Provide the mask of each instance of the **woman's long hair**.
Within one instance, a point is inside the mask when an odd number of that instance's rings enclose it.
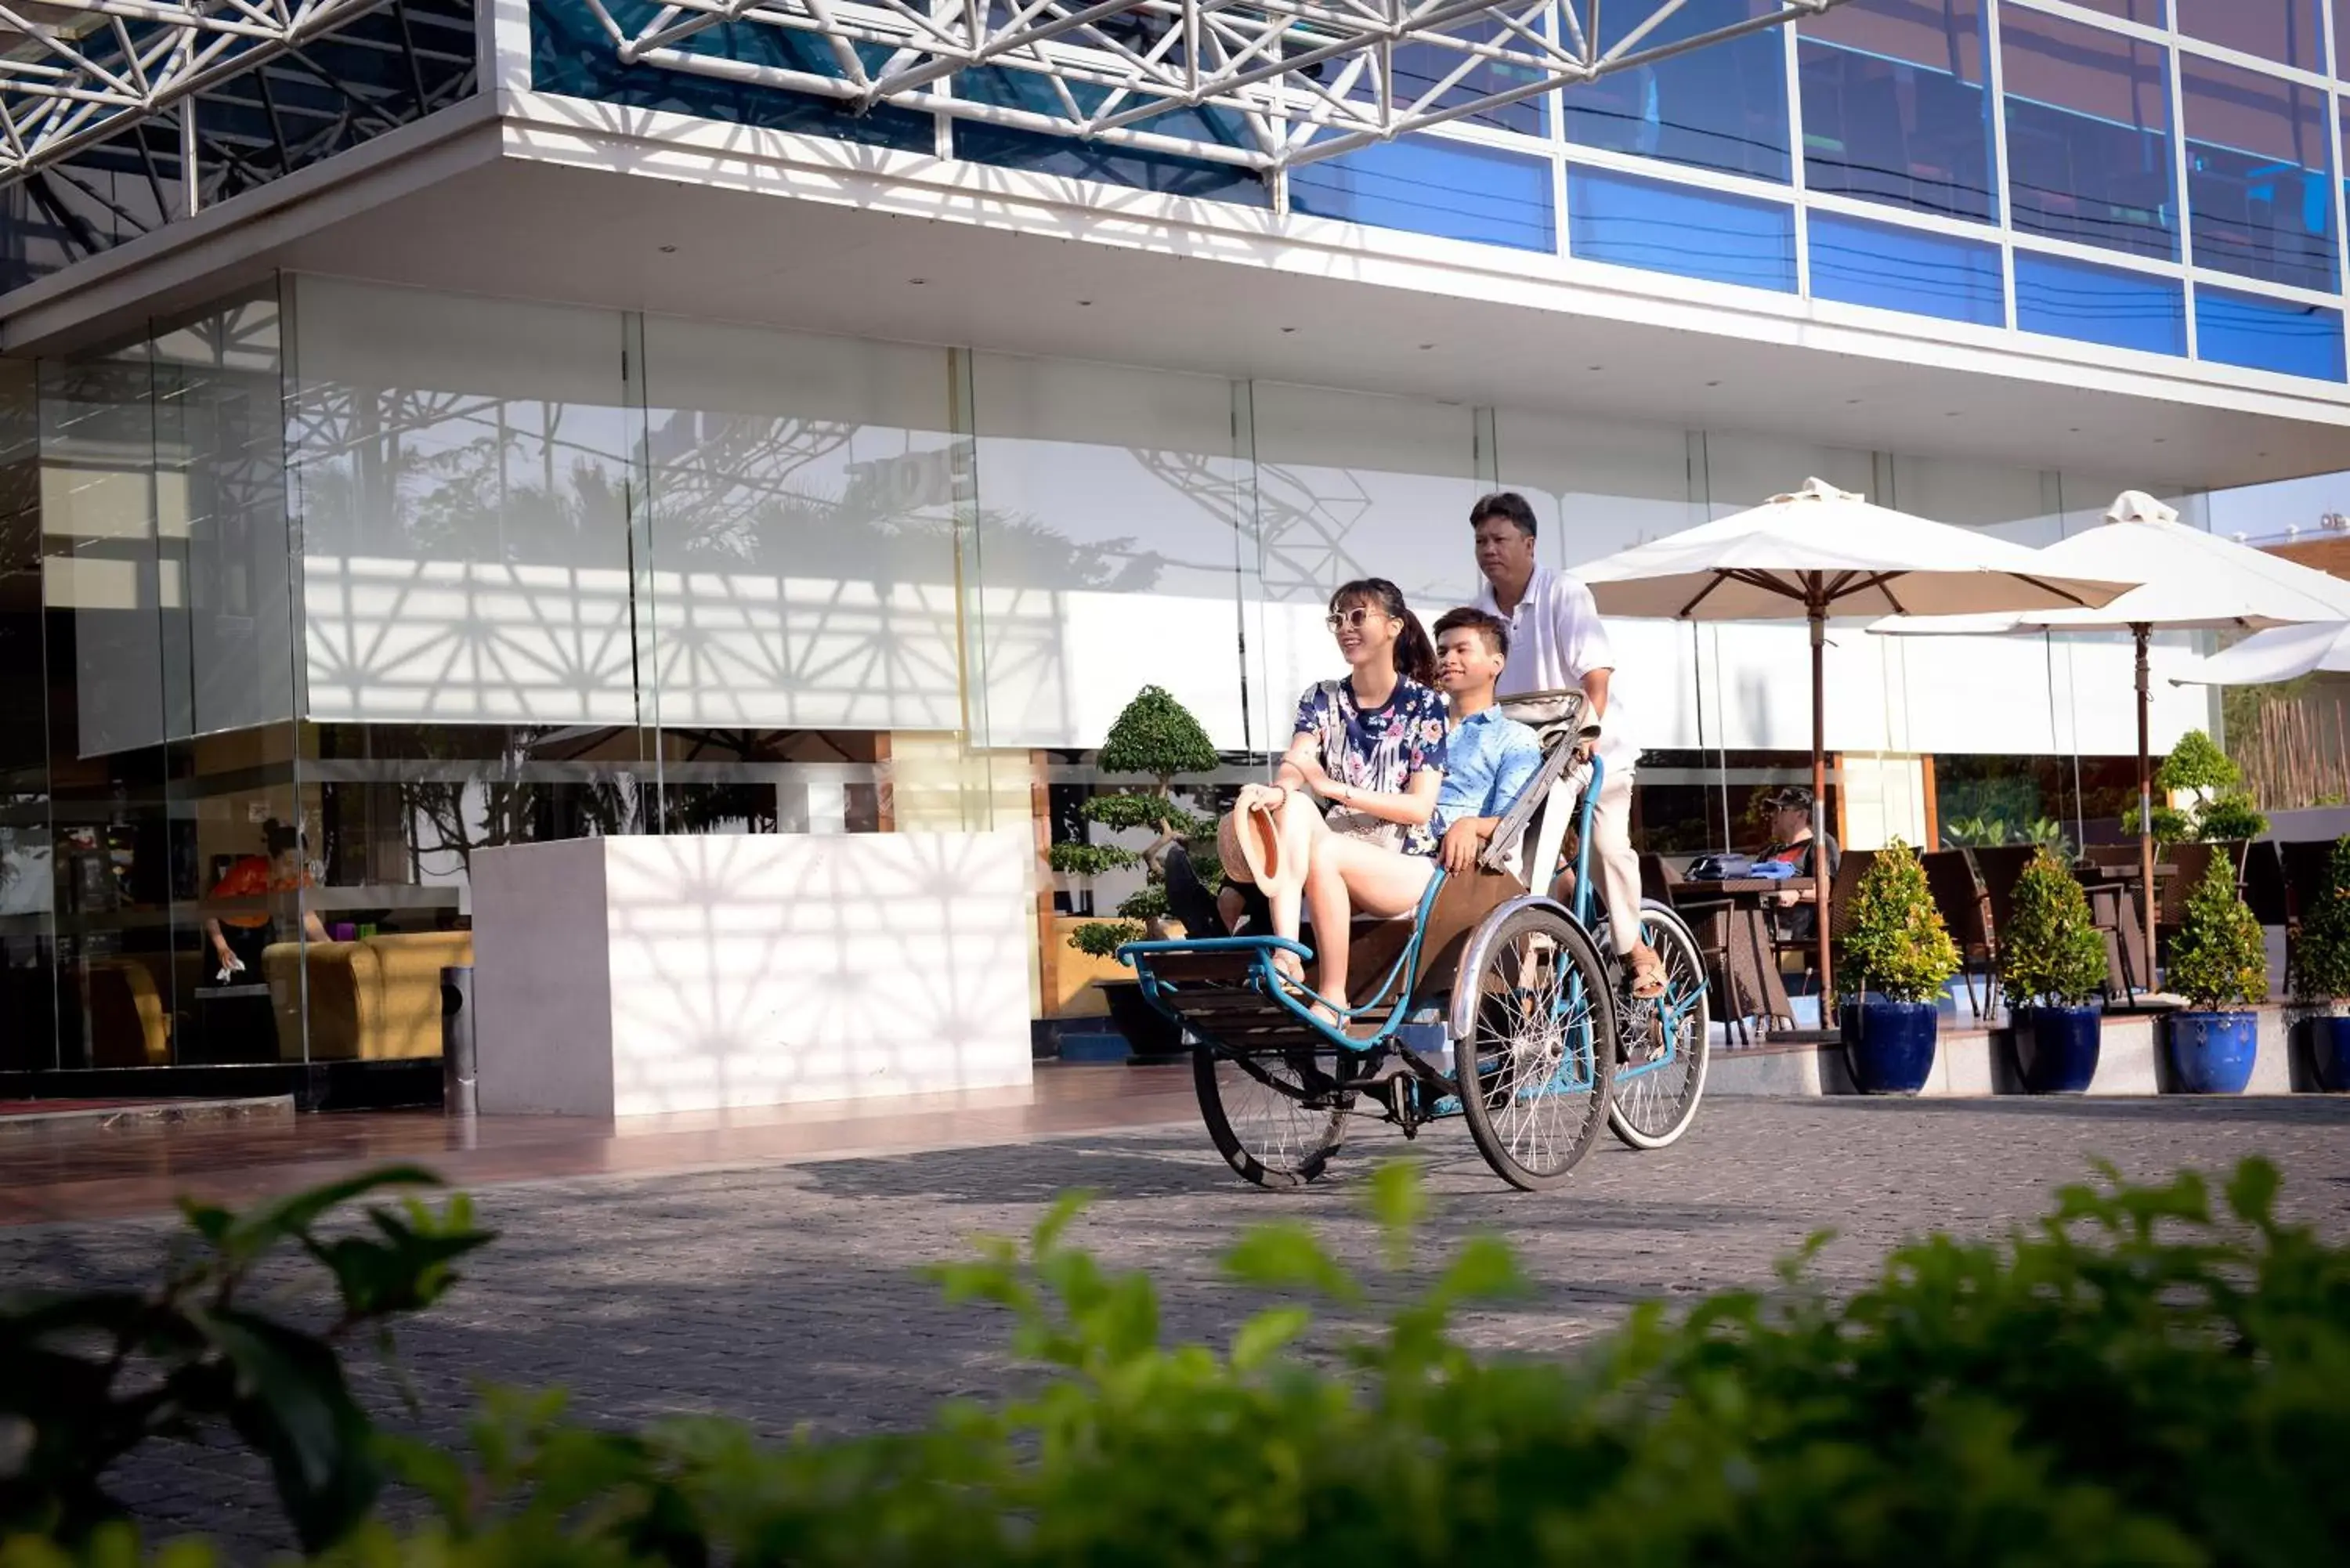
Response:
[[[1419,618],[1409,608],[1399,587],[1385,578],[1355,579],[1341,586],[1330,597],[1329,611],[1335,615],[1345,606],[1366,601],[1402,624],[1392,648],[1396,672],[1424,686],[1433,686],[1437,679],[1437,659],[1433,642]]]

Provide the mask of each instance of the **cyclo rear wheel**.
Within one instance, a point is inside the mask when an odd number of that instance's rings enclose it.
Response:
[[[1607,1116],[1617,1044],[1617,1026],[1609,980],[1596,949],[1582,929],[1555,908],[1535,904],[1512,911],[1491,931],[1473,938],[1455,1004],[1471,1010],[1455,1043],[1456,1074],[1463,1113],[1481,1154],[1498,1175],[1520,1189],[1537,1190],[1560,1185],[1589,1147]]]
[[[1643,905],[1643,925],[1665,971],[1666,992],[1655,999],[1617,997],[1618,1049],[1608,1119],[1616,1137],[1633,1148],[1647,1150],[1662,1148],[1679,1140],[1693,1120],[1703,1094],[1710,1060],[1710,1012],[1707,971],[1697,940],[1678,915],[1652,902]]]
[[[1341,1069],[1340,1050],[1255,1054],[1246,1064],[1202,1046],[1193,1051],[1195,1089],[1205,1126],[1217,1149],[1240,1176],[1264,1188],[1294,1188],[1317,1179],[1342,1142],[1345,1118],[1355,1098],[1351,1092],[1327,1090],[1309,1097],[1305,1091],[1305,1067],[1315,1069],[1322,1078],[1336,1078]]]

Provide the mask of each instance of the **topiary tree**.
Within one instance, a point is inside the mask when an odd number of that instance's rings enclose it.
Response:
[[[2254,916],[2237,893],[2232,867],[2222,857],[2217,857],[2189,901],[2179,932],[2174,941],[2168,978],[2170,989],[2182,995],[2199,1011],[2217,1011],[2232,1002],[2258,1002],[2267,996],[2266,958],[2262,930]]]
[[[2197,836],[2195,821],[2188,814],[2167,805],[2156,804],[2153,807],[2153,835],[2158,844],[2166,845],[2193,841]],[[2122,817],[2122,827],[2125,834],[2134,837],[2142,832],[2137,805],[2131,805]]]
[[[1117,717],[1098,754],[1097,765],[1105,774],[1145,775],[1153,781],[1149,787],[1097,794],[1083,803],[1083,818],[1111,832],[1149,828],[1156,836],[1145,849],[1074,842],[1054,843],[1047,855],[1055,871],[1085,878],[1140,864],[1146,871],[1146,886],[1120,902],[1116,921],[1088,921],[1072,932],[1069,943],[1079,950],[1100,958],[1147,934],[1141,921],[1155,921],[1165,914],[1164,855],[1173,844],[1212,832],[1213,821],[1187,809],[1176,799],[1176,782],[1181,774],[1213,771],[1221,758],[1198,721],[1170,693],[1156,685],[1144,687]]]
[[[2202,805],[2195,817],[2195,837],[2201,842],[2230,842],[2262,838],[2269,832],[2270,820],[2249,794],[2240,791],[2230,791]]]
[[[1855,894],[1847,935],[1836,975],[1849,983],[1852,996],[1872,989],[1892,1001],[1913,1002],[1933,1000],[1960,966],[1960,955],[1931,898],[1922,866],[1910,847],[1898,836],[1877,853]]]
[[[2313,898],[2312,907],[2302,913],[2292,950],[2289,979],[2295,996],[2312,1002],[2350,1002],[2350,836],[2344,836],[2334,846],[2324,883]]]
[[[2155,779],[2158,787],[2166,791],[2220,792],[2241,784],[2241,770],[2205,732],[2195,730],[2185,732],[2160,765]]]
[[[2011,999],[2054,1006],[2081,1007],[2102,990],[2107,971],[2104,945],[2083,888],[2064,864],[2043,848],[2017,880],[2010,919],[1998,933],[2002,984]]]

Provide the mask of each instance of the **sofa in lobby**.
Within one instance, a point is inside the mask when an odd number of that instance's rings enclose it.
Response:
[[[300,975],[307,968],[309,1024],[308,1060],[390,1060],[434,1057],[442,1051],[441,971],[444,966],[473,964],[473,937],[468,931],[378,934],[354,941],[272,944],[262,956],[276,1019],[281,1056],[289,1061],[303,1058]]]

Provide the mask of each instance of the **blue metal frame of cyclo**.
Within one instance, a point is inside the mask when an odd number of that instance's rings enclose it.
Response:
[[[1312,950],[1295,940],[1276,936],[1234,936],[1131,942],[1115,949],[1113,957],[1137,972],[1147,1002],[1174,1023],[1183,1023],[1182,1014],[1167,1002],[1167,989],[1145,961],[1162,954],[1241,952],[1252,953],[1258,987],[1336,1046],[1362,1054],[1385,1046],[1411,1007],[1414,987],[1407,977],[1414,976],[1430,911],[1448,876],[1439,865],[1415,908],[1412,933],[1404,950],[1372,995],[1384,997],[1401,977],[1405,979],[1377,1033],[1367,1038],[1353,1037],[1316,1018],[1273,963],[1274,953],[1289,952],[1305,961],[1314,958]],[[1577,804],[1577,846],[1575,864],[1575,886],[1568,913],[1587,932],[1592,895],[1587,872],[1594,807],[1605,774],[1605,763],[1596,755],[1590,759],[1590,777]],[[1359,1008],[1346,1008],[1308,992],[1347,1021],[1378,1011],[1377,1002]]]

